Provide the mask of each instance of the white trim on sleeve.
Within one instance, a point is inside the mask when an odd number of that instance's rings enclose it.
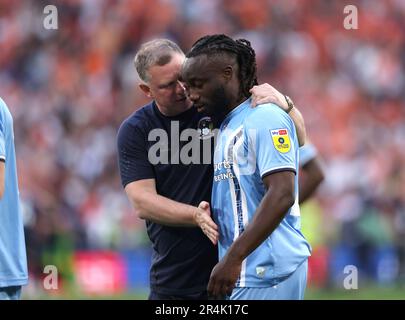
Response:
[[[280,169],[288,169],[294,171],[296,173],[297,171],[295,167],[289,166],[278,166],[280,167],[275,167],[268,169],[265,171],[261,173],[260,174],[260,175],[263,179],[263,175],[264,176],[274,171],[283,171]]]

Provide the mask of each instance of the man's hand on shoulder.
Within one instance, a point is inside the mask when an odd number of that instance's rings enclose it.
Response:
[[[272,103],[278,105],[282,109],[287,112],[289,107],[285,98],[284,95],[277,90],[272,86],[267,83],[263,83],[265,84],[257,85],[250,89],[250,93],[252,94],[252,100],[251,104],[253,108],[260,104],[268,103]]]
[[[0,200],[2,199],[5,189],[5,164],[1,159],[0,161]]]

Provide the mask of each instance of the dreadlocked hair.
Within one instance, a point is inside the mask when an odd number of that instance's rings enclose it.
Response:
[[[256,72],[257,68],[256,65],[255,52],[251,46],[251,44],[248,40],[244,39],[233,40],[233,39],[223,34],[218,35],[211,35],[202,37],[194,43],[190,51],[186,56],[188,58],[194,57],[202,54],[211,55],[219,54],[225,52],[233,54],[236,56],[239,69],[240,90],[242,95],[245,97],[249,97],[250,95],[249,91],[253,86],[258,84]]]

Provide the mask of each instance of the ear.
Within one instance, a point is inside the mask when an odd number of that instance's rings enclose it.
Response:
[[[148,84],[142,83],[138,85],[142,92],[143,91],[146,96],[153,99],[154,98],[149,86],[147,85]]]
[[[227,65],[223,70],[223,78],[224,76],[225,80],[230,81],[232,79],[234,71],[234,69],[231,65]]]

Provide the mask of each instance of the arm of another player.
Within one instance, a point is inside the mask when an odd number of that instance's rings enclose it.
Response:
[[[0,200],[1,200],[4,194],[5,186],[5,164],[4,160],[0,158]]]
[[[321,165],[320,161],[316,155],[315,157],[310,160],[304,165],[303,165],[301,169],[301,173],[299,181],[299,204],[301,204],[311,197],[321,183],[324,179],[324,172]]]
[[[243,260],[263,242],[277,227],[283,219],[288,210],[294,203],[294,179],[295,173],[291,171],[281,171],[265,176],[262,180],[268,189],[258,208],[253,218],[239,238],[234,242],[225,256],[214,268],[211,275],[208,287],[208,291],[214,296],[222,296],[226,294],[231,294],[240,273]]]
[[[4,126],[2,118],[2,114],[0,112],[0,200],[1,200],[4,194],[5,188],[5,162],[6,158],[5,145],[5,138]],[[1,104],[1,100],[0,98],[0,102]]]
[[[156,190],[155,179],[143,179],[128,184],[125,188],[127,195],[134,207],[139,218],[152,221],[156,223],[172,226],[199,226],[211,241],[216,245],[219,235],[217,226],[211,217],[210,209],[208,203],[204,201],[197,207],[175,201],[158,194]]]
[[[255,86],[249,91],[252,93],[252,102],[251,104],[253,108],[257,105],[267,103],[274,103],[282,109],[287,112],[289,108],[288,104],[284,95],[277,90],[272,86],[266,83],[261,85]],[[301,113],[297,107],[293,107],[288,113],[291,118],[292,119],[297,130],[298,141],[300,146],[304,145],[306,141],[306,131],[304,119]]]

